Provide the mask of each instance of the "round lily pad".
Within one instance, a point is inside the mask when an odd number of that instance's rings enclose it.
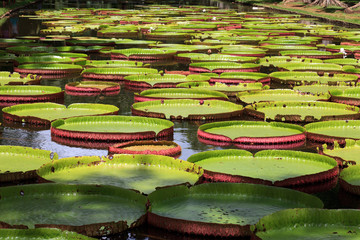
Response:
[[[99,157],[95,156],[89,157],[77,157],[65,158],[42,166],[38,171],[38,175],[47,180],[59,183],[76,184],[93,184],[110,185],[124,188],[135,189],[147,194],[152,192],[158,187],[174,185],[187,182],[191,184],[196,183],[203,173],[201,168],[192,163],[166,156],[141,154],[131,155],[118,154],[107,157]]]
[[[111,114],[115,115],[118,114],[119,108],[112,105],[100,104],[82,103],[78,103],[72,104],[67,107],[63,105],[54,103],[31,103],[29,104],[18,104],[13,106],[7,107],[3,109],[3,119],[8,121],[12,121],[31,124],[42,125],[49,125],[53,121],[60,118],[66,118],[78,116],[95,115],[106,115]]]
[[[187,161],[192,162],[200,166],[204,169],[204,177],[206,181],[215,182],[240,182],[257,183],[285,187],[291,187],[320,182],[324,182],[331,179],[337,178],[339,173],[339,169],[336,161],[329,157],[313,153],[284,150],[266,150],[258,152],[254,155],[248,151],[242,150],[215,150],[213,151],[203,152],[195,154],[189,157]]]
[[[235,97],[238,92],[252,90],[260,90],[264,88],[262,83],[241,83],[234,85],[228,85],[224,83],[220,83],[218,82],[213,85],[212,85],[208,82],[189,82],[185,83],[181,83],[177,85],[176,86],[176,87],[183,88],[188,88],[205,89],[217,91],[225,93],[228,97]]]
[[[305,126],[307,133],[307,137],[308,141],[316,143],[326,144],[332,146],[334,145],[334,142],[338,142],[340,146],[345,146],[346,142],[345,139],[349,139],[360,140],[360,122],[356,120],[334,120],[336,121],[331,121],[311,123],[306,125]]]
[[[345,146],[340,146],[336,141],[332,147],[327,147],[329,146],[325,145],[320,149],[319,148],[320,153],[328,156],[332,157],[343,164],[348,165],[360,165],[360,141],[358,140],[349,139],[345,139]]]
[[[333,85],[317,83],[316,84],[308,85],[300,85],[293,88],[294,90],[306,93],[319,94],[325,94],[334,89],[343,90],[353,87],[351,86],[352,85],[348,86],[345,84]]]
[[[30,239],[35,240],[44,240],[48,239],[67,240],[94,240],[96,239],[92,238],[73,232],[67,231],[63,231],[59,229],[49,228],[39,228],[37,229],[0,229],[0,239],[2,240],[9,239],[26,240]]]
[[[255,57],[249,57],[235,56],[224,54],[215,54],[195,53],[180,53],[175,56],[175,59],[179,61],[204,62],[208,62],[206,61],[213,62],[218,62],[223,61],[230,62],[228,61],[235,62],[254,62],[258,59]]]
[[[280,101],[285,99],[288,101],[306,101],[327,100],[330,98],[330,94],[315,94],[303,93],[296,91],[288,89],[276,89],[272,90],[268,89],[268,90],[259,90],[243,92],[239,92],[236,97],[238,101],[246,104],[250,104],[260,102],[265,102]]]
[[[36,86],[30,85],[28,86],[0,86],[0,106],[4,107],[5,106],[9,106],[22,103],[45,102],[62,102],[64,98],[64,91],[61,90],[61,88],[52,86]]]
[[[142,62],[133,61],[117,60],[111,60],[113,61],[105,60],[89,60],[85,62],[85,67],[107,68],[114,68],[133,67],[145,67],[149,65]]]
[[[202,89],[193,89],[171,88],[166,88],[164,89],[151,89],[143,91],[137,95],[135,92],[134,98],[135,102],[139,102],[156,100],[175,99],[186,99],[209,100],[229,100],[226,94],[217,91]]]
[[[76,96],[91,96],[103,94],[104,95],[115,95],[120,93],[120,86],[118,83],[101,81],[84,81],[80,82],[72,82],[65,85],[65,90],[66,94]]]
[[[334,53],[326,51],[314,50],[289,50],[287,51],[282,51],[278,52],[283,56],[300,57],[314,58],[319,59],[328,59],[339,58],[343,58],[343,53]]]
[[[360,106],[360,87],[354,87],[350,88],[341,90],[339,89],[335,89],[329,90],[329,91],[331,95],[331,101],[334,102],[352,105],[359,106]]]
[[[152,88],[171,88],[176,87],[176,85],[181,83],[193,81],[208,81],[211,77],[195,74],[191,74],[187,76],[180,74],[144,74],[140,75],[129,76],[125,77],[125,85],[127,89],[134,91],[141,91]]]
[[[42,76],[42,78],[46,79],[57,78],[66,77],[72,75],[78,75],[80,74],[82,70],[82,66],[73,64],[59,64],[53,63],[55,64],[24,64],[14,68],[14,71],[18,72],[21,74],[37,74]]]
[[[263,66],[267,67],[272,66],[278,66],[279,64],[288,63],[307,63],[305,64],[314,63],[322,63],[322,60],[318,59],[308,58],[301,58],[286,56],[267,56],[265,57],[260,59],[259,62],[260,65]]]
[[[203,100],[181,99],[174,99],[172,100],[159,100],[142,102],[134,103],[131,108],[132,114],[141,116],[162,118],[167,119],[177,119],[200,120],[207,120],[228,119],[241,116],[242,111],[243,107],[239,105],[230,102],[217,100]]]
[[[274,72],[268,75],[271,77],[271,81],[274,82],[291,86],[294,86],[302,84],[314,84],[316,83],[332,85],[337,85],[340,83],[356,83],[358,78],[356,75],[346,74],[332,74],[326,73],[321,76],[315,72],[301,72],[291,71],[287,72],[285,71],[283,72]]]
[[[105,148],[116,143],[127,141],[140,140],[153,140],[157,139],[168,140],[173,138],[173,123],[167,120],[141,117],[121,116],[86,116],[84,117],[76,117],[65,119],[59,119],[51,123],[51,132],[52,140],[60,143],[69,145],[96,148]]]
[[[185,186],[179,186],[160,189],[150,194],[149,199],[151,205],[148,215],[148,223],[154,226],[174,231],[191,234],[196,234],[223,237],[247,236],[251,235],[250,226],[256,223],[262,217],[274,212],[284,209],[300,207],[306,207],[321,208],[323,205],[319,199],[313,196],[293,190],[256,184],[214,183],[209,184],[202,184],[189,188]]]
[[[50,151],[43,150],[39,149],[34,149],[29,147],[13,146],[0,146],[0,163],[1,167],[0,172],[0,182],[12,182],[22,180],[26,180],[33,179],[37,177],[36,170],[42,165],[58,158],[57,154]]]
[[[360,214],[359,210],[341,209],[317,209],[306,208],[302,209],[286,209],[261,218],[257,224],[250,228],[255,232],[257,239],[268,240],[301,240],[324,239],[357,239],[359,236],[358,229]]]
[[[225,62],[198,62],[196,63],[192,63],[189,65],[189,69],[191,73],[196,73],[211,72],[215,73],[232,72],[258,72],[260,68],[259,64],[251,63],[247,63]]]
[[[0,86],[7,85],[40,85],[41,76],[30,74],[25,77],[21,77],[21,76],[19,73],[15,72],[13,73],[5,71],[0,71]]]
[[[133,141],[131,142],[127,142],[113,145],[108,148],[109,155],[110,154],[148,154],[161,155],[170,156],[176,158],[180,157],[181,153],[181,147],[176,143],[172,141]]]
[[[355,165],[357,166],[353,166],[343,169],[340,174],[339,179],[340,186],[346,191],[356,195],[360,195],[360,165]]]
[[[207,144],[226,146],[233,144],[239,148],[250,149],[265,149],[288,148],[292,148],[302,146],[305,142],[305,129],[300,126],[291,124],[272,122],[271,123],[256,121],[227,121],[221,122],[207,123],[200,126],[197,133],[200,141]]]
[[[100,236],[119,233],[126,230],[131,227],[139,226],[143,222],[146,211],[145,205],[147,200],[146,197],[134,191],[111,186],[79,185],[47,184],[35,184],[22,186],[2,187],[0,190],[1,199],[0,209],[2,213],[0,217],[0,221],[4,222],[11,225],[21,225],[30,228],[39,228],[43,227],[54,228],[78,232],[90,236]]]
[[[277,101],[273,102],[269,102],[257,103],[245,107],[246,113],[256,118],[266,120],[270,120],[290,122],[306,122],[323,121],[349,119],[358,119],[360,115],[358,107],[348,105],[344,104],[325,102],[312,102],[290,101]]]
[[[65,64],[74,64],[83,65],[87,59],[83,58],[74,58],[62,56],[52,55],[45,55],[43,56],[28,56],[16,57],[15,62],[19,65],[34,63],[41,64],[48,64],[55,63],[60,64],[58,63]]]
[[[131,49],[126,49],[112,50],[111,53],[111,57],[113,60],[117,59],[138,60],[168,60],[173,58],[176,52],[171,50],[166,49],[155,49],[129,48]]]
[[[154,74],[158,73],[158,70],[150,68],[130,68],[125,67],[121,68],[89,68],[84,70],[81,74],[83,78],[83,80],[98,81],[110,81],[121,82],[123,81],[125,76],[133,75],[150,74]]]
[[[211,78],[209,82],[213,84],[217,82],[233,85],[235,85],[241,83],[254,83],[259,82],[263,84],[269,85],[270,83],[270,78],[268,74],[256,72],[225,72],[220,74],[220,76],[216,76],[212,77]]]

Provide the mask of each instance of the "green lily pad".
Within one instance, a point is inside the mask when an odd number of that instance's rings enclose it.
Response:
[[[0,89],[0,96],[45,96],[49,94],[57,94],[63,92],[60,87],[48,86],[33,86],[29,85],[31,86],[1,86]]]
[[[243,107],[239,105],[229,102],[217,100],[209,100],[176,99],[172,100],[161,100],[142,102],[134,103],[131,108],[132,114],[136,115],[162,118],[171,119],[185,119],[194,120],[217,119],[227,119],[238,116],[241,114]]]
[[[189,66],[190,71],[193,71],[190,69],[198,69],[196,68],[207,70],[211,72],[218,70],[220,71],[223,70],[229,69],[234,70],[241,69],[245,71],[247,70],[245,69],[254,69],[259,67],[260,66],[259,64],[251,63],[245,63],[227,62],[199,62],[195,63],[191,63]]]
[[[12,85],[35,84],[39,84],[41,77],[36,75],[29,74],[29,75],[25,77],[20,77],[22,76],[18,73],[16,72],[10,73],[12,72],[0,71],[0,84],[1,86],[6,85]]]
[[[183,183],[187,182],[193,184],[197,182],[199,178],[203,173],[202,169],[192,163],[170,157],[157,155],[140,155],[142,154],[133,155],[121,154],[112,156],[99,158],[100,157],[77,157],[65,158],[45,165],[40,168],[37,173],[47,180],[58,183],[77,184],[93,184],[110,185],[124,188],[135,189],[147,194],[155,190],[155,188]]]
[[[26,240],[30,239],[37,240],[46,240],[50,239],[65,240],[88,240],[95,239],[85,236],[81,235],[77,233],[68,231],[63,231],[59,229],[43,228],[39,228],[37,229],[0,229],[0,240],[10,239],[12,238],[20,240]]]
[[[267,89],[269,90],[258,90],[245,92],[241,92],[237,94],[237,100],[244,103],[249,104],[260,102],[265,102],[280,101],[285,99],[288,101],[310,101],[323,100],[327,100],[331,97],[330,96],[329,94],[308,94],[288,89],[277,89],[271,90]]]
[[[154,226],[187,233],[218,236],[244,236],[252,234],[249,226],[255,224],[260,218],[269,214],[283,209],[301,207],[308,207],[321,208],[323,205],[321,201],[313,196],[292,190],[254,184],[212,183],[210,184],[203,184],[188,188],[184,186],[179,186],[161,189],[154,192],[149,195],[151,206],[148,218],[149,223]]]
[[[24,57],[26,56],[21,57],[17,57],[15,60],[19,65],[33,63],[38,63],[45,64],[54,63],[73,64],[73,63],[78,64],[83,63],[87,60],[84,58],[75,58],[56,56],[49,55],[45,56],[30,56]]]
[[[280,68],[284,69],[288,71],[310,71],[315,72],[319,71],[326,72],[344,72],[344,69],[342,65],[330,63],[304,62],[288,62],[286,63],[278,64],[277,67]]]
[[[322,63],[322,60],[318,59],[308,58],[299,58],[287,56],[267,56],[263,58],[260,58],[259,63],[260,65],[265,66],[278,66],[279,64],[288,63],[292,63],[295,65],[294,63],[308,63],[306,64],[313,63]]]
[[[135,48],[131,48],[129,49],[119,49],[113,50],[111,51],[112,55],[123,55],[127,57],[134,56],[144,56],[149,55],[153,56],[160,55],[172,55],[176,53],[177,52],[170,50],[165,49],[167,48],[161,49],[157,49]]]
[[[347,89],[352,88],[352,86],[348,86],[344,84],[335,85],[331,85],[327,84],[315,83],[317,84],[307,85],[302,85],[296,86],[293,88],[294,90],[306,93],[319,94],[325,94],[332,90],[336,89],[341,91]]]
[[[42,121],[45,124],[49,124],[53,121],[60,118],[66,118],[78,116],[97,115],[118,114],[119,108],[112,105],[100,104],[82,103],[78,103],[72,104],[67,107],[63,105],[54,103],[32,103],[30,104],[20,104],[4,108],[3,111],[3,118],[7,120],[25,123],[36,124],[34,123],[41,124]]]
[[[110,61],[108,60],[89,60],[85,62],[85,67],[107,68],[115,68],[134,67],[145,67],[148,65],[141,62],[133,61],[115,60]]]
[[[346,139],[345,142],[346,142],[345,146],[341,146],[336,142],[332,148],[327,147],[327,145],[324,145],[321,151],[324,154],[340,160],[343,162],[347,163],[349,165],[359,165],[360,161],[360,141],[351,139]]]
[[[55,52],[56,50],[56,48],[47,46],[13,46],[15,47],[10,47],[6,48],[7,51],[11,53],[14,53],[19,55],[23,54],[40,53],[44,53]]]
[[[345,145],[345,139],[351,139],[360,140],[360,123],[356,120],[334,120],[336,121],[331,121],[312,123],[305,125],[306,130],[308,134],[308,139],[315,141],[330,143],[334,144],[335,141],[338,141],[340,145]]]
[[[128,68],[125,67],[121,68],[89,68],[84,70],[81,74],[83,75],[87,74],[106,75],[130,75],[149,74],[156,74],[158,71],[156,69],[148,68]]]
[[[250,152],[242,150],[216,150],[214,151],[202,152],[190,156],[187,161],[192,162],[202,167],[205,171],[204,177],[212,181],[230,181],[234,182],[247,181],[255,183],[258,180],[263,180],[262,183],[288,187],[296,185],[300,185],[322,181],[332,178],[337,177],[338,171],[337,162],[332,158],[313,153],[300,152],[285,150],[266,150],[258,152],[254,155]]]
[[[303,122],[324,121],[338,119],[358,119],[359,115],[359,109],[360,108],[344,104],[325,102],[321,102],[281,101],[271,102],[257,103],[252,105],[245,108],[248,114],[261,119],[280,121],[299,122]]]
[[[283,71],[285,72],[274,72],[269,75],[273,82],[277,82],[281,84],[291,85],[293,86],[303,84],[312,84],[316,83],[332,85],[337,85],[340,83],[353,83],[357,82],[357,76],[349,74],[332,74],[326,73],[320,77],[316,72],[295,72],[291,71],[289,72]]]
[[[255,225],[251,227],[251,228],[259,239],[266,240],[301,240],[324,239],[340,239],[347,240],[359,238],[359,223],[360,213],[358,210],[342,209],[314,209],[288,209],[280,211],[264,217]]]
[[[228,98],[226,94],[217,91],[201,89],[193,89],[171,88],[165,88],[163,89],[151,89],[143,91],[139,94],[135,93],[134,97],[135,101],[147,101],[151,100],[170,99],[191,99],[206,100],[213,99],[224,100],[228,100]]]
[[[147,200],[146,197],[133,191],[110,186],[80,185],[46,184],[36,184],[32,185],[6,187],[0,188],[1,202],[0,209],[1,213],[0,220],[1,221],[11,225],[24,225],[30,228],[39,227],[57,227],[66,230],[77,231],[89,236],[99,236],[117,233],[138,225],[142,222],[141,218],[145,215],[146,211],[145,206]]]
[[[11,146],[0,146],[0,163],[1,167],[0,172],[0,182],[6,182],[24,180],[32,179],[37,177],[35,170],[39,168],[40,166],[53,160],[58,159],[58,155],[50,151],[35,149],[29,147]]]
[[[358,59],[348,58],[345,58],[341,59],[330,59],[324,60],[324,63],[330,63],[344,65],[352,65],[358,67],[360,67],[360,60]],[[343,46],[342,44],[341,46]]]
[[[230,86],[224,83],[216,82],[213,86],[212,84],[211,86],[209,82],[189,82],[185,83],[181,83],[177,85],[176,86],[176,87],[183,88],[189,88],[204,89],[213,90],[225,93],[226,95],[230,97],[232,96],[236,96],[237,93],[243,91],[256,90],[260,90],[264,88],[262,84],[263,83],[240,83],[236,85],[230,85]]]
[[[353,105],[358,106],[360,105],[360,87],[354,87],[346,89],[339,90],[341,89],[335,89],[329,90],[329,91],[331,95],[331,101],[341,103]]]
[[[235,56],[224,54],[214,54],[196,53],[180,53],[175,56],[179,59],[184,59],[189,60],[193,62],[200,62],[198,61],[204,62],[208,61],[215,62],[223,61],[230,62],[228,61],[237,62],[254,62],[258,59],[255,57],[249,57]]]

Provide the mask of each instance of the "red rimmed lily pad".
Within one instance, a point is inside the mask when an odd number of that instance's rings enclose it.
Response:
[[[173,58],[176,52],[176,51],[169,50],[165,49],[149,49],[133,48],[129,48],[131,49],[127,49],[113,50],[111,52],[111,59],[115,60],[116,59],[137,60],[153,60],[157,61],[162,60],[168,60]]]
[[[269,149],[290,148],[301,147],[305,142],[306,137],[304,128],[298,125],[282,123],[272,122],[271,123],[254,121],[226,121],[224,122],[217,122],[204,124],[200,126],[197,133],[199,141],[208,144],[224,146],[234,145],[240,148],[249,149]]]
[[[41,75],[43,79],[59,78],[64,77],[76,75],[79,75],[83,69],[82,66],[73,64],[58,64],[54,63],[56,64],[30,64],[18,65],[20,66],[14,68],[14,71],[27,75],[28,74],[36,74]]]
[[[338,53],[340,52],[334,53],[326,51],[314,50],[302,50],[304,51],[298,50],[289,50],[287,51],[282,51],[278,52],[283,56],[298,57],[303,57],[321,59],[326,59],[343,58],[343,53]]]
[[[258,152],[254,155],[250,152],[243,150],[216,150],[214,151],[202,152],[190,156],[187,161],[192,162],[200,166],[204,169],[204,176],[205,181],[214,182],[241,182],[254,183],[284,187],[294,188],[310,184],[322,183],[328,181],[336,180],[339,173],[339,169],[336,161],[329,157],[313,153],[284,150],[266,150]]]
[[[175,99],[173,100],[159,100],[142,102],[134,103],[131,108],[132,114],[141,116],[152,117],[175,120],[175,119],[182,120],[210,120],[229,119],[239,117],[242,113],[243,106],[238,105],[230,102],[217,100],[202,100],[180,99]]]
[[[308,63],[306,64],[313,63],[322,63],[322,60],[318,59],[310,58],[301,58],[286,56],[266,56],[266,57],[259,59],[259,64],[262,66],[270,67],[271,66],[278,66],[279,64],[288,63]]]
[[[20,186],[2,187],[0,190],[1,199],[0,209],[2,213],[0,217],[0,221],[10,225],[15,228],[58,228],[64,230],[73,231],[84,234],[88,236],[101,236],[119,233],[133,227],[139,226],[144,222],[146,211],[146,197],[134,191],[111,186],[79,185],[73,185],[55,184],[36,184]]]
[[[257,234],[254,240],[301,240],[324,239],[357,239],[359,235],[358,233],[358,229],[360,214],[359,210],[347,209],[322,209],[304,208],[302,209],[286,209],[261,218],[259,222],[250,228]]]
[[[75,184],[93,184],[110,185],[125,188],[138,190],[145,194],[149,194],[159,187],[170,186],[180,184],[187,182],[190,184],[195,184],[204,172],[201,168],[192,163],[166,156],[143,154],[115,154],[115,155],[104,157],[93,156],[89,157],[76,157],[64,158],[42,166],[37,172],[39,176],[49,181],[58,183]]]
[[[176,143],[172,141],[133,141],[131,142],[127,142],[113,145],[108,148],[109,155],[110,154],[148,154],[159,155],[170,156],[176,158],[180,157],[181,153],[181,147]]]
[[[339,179],[340,186],[346,191],[356,195],[360,195],[360,165],[355,165],[357,166],[353,166],[343,169],[340,174]]]
[[[65,85],[65,90],[66,94],[76,96],[86,96],[105,95],[116,95],[120,93],[120,86],[118,83],[101,81],[83,81],[81,82],[72,82]]]
[[[336,89],[342,91],[340,90],[345,90],[353,87],[350,85],[346,85],[346,83],[341,83],[337,85],[331,85],[327,84],[315,83],[316,84],[306,85],[300,85],[293,88],[294,90],[306,93],[319,94],[325,94],[329,92],[331,90]]]
[[[265,90],[259,90],[243,92],[239,92],[236,97],[239,102],[247,104],[251,104],[261,102],[267,102],[280,101],[284,99],[288,101],[315,101],[320,100],[325,101],[330,98],[330,94],[316,94],[304,93],[296,91],[289,89],[269,89]]]
[[[74,232],[67,231],[63,231],[59,229],[45,228],[40,228],[36,229],[0,229],[0,234],[1,238],[8,239],[14,238],[16,239],[23,240],[27,239],[38,240],[52,239],[65,240],[65,239],[70,240],[95,240],[95,238],[91,238]]]
[[[28,180],[37,178],[36,169],[37,169],[44,164],[54,160],[58,159],[58,155],[50,151],[43,150],[39,149],[34,149],[29,147],[13,146],[7,146],[3,145],[5,146],[0,146],[0,182],[15,182],[24,180]]]
[[[349,139],[345,139],[345,146],[340,146],[338,142],[334,142],[333,146],[329,147],[325,144],[322,147],[318,148],[319,153],[322,154],[332,157],[336,160],[342,165],[348,165],[346,166],[355,165],[360,165],[360,141],[358,140]]]
[[[81,74],[83,78],[83,80],[88,81],[106,81],[123,82],[124,78],[125,77],[131,75],[153,74],[157,74],[158,70],[150,68],[129,68],[123,67],[125,68],[89,68],[84,70]]]
[[[184,99],[207,100],[229,100],[226,94],[217,91],[202,89],[193,89],[171,88],[166,88],[164,89],[151,89],[143,91],[137,95],[135,92],[134,98],[135,102],[140,102],[157,100],[176,99]]]
[[[293,190],[256,184],[222,183],[212,183],[210,184],[202,184],[189,188],[185,186],[179,186],[160,189],[150,194],[149,199],[151,205],[148,215],[148,222],[151,225],[169,230],[183,233],[221,237],[238,237],[251,235],[250,226],[256,223],[262,217],[274,212],[284,209],[300,207],[306,207],[321,208],[323,205],[319,199],[313,196]]]
[[[269,74],[272,82],[286,85],[291,86],[314,84],[318,83],[323,84],[334,85],[338,85],[342,83],[347,84],[355,83],[358,81],[358,77],[356,75],[348,74],[333,74],[329,73],[319,74],[315,72],[306,72],[286,71],[281,72],[274,72]]]
[[[254,62],[258,59],[255,57],[248,57],[236,56],[224,54],[215,54],[195,53],[180,53],[175,56],[175,59],[179,61],[194,62],[218,62],[223,61],[230,62],[228,61],[235,62]]]
[[[353,88],[343,89],[345,90],[335,89],[329,90],[331,96],[330,100],[333,102],[352,105],[356,106],[360,106],[360,87],[351,87]]]
[[[350,139],[359,140],[360,138],[360,122],[356,120],[334,120],[336,121],[331,121],[311,123],[306,125],[305,126],[307,133],[307,141],[315,143],[326,144],[331,147],[333,146],[336,141],[339,145],[343,147],[346,143],[346,139]]]
[[[112,105],[101,104],[83,103],[75,103],[68,106],[67,107],[63,105],[54,103],[32,103],[28,104],[18,104],[13,106],[7,107],[3,109],[3,120],[11,122],[17,122],[38,125],[45,125],[49,126],[51,122],[57,119],[62,118],[66,118],[78,116],[99,115],[114,115],[118,114],[119,108]]]
[[[218,76],[211,77],[209,83],[213,84],[217,82],[224,83],[230,85],[236,85],[240,83],[252,83],[259,82],[265,85],[269,85],[270,83],[270,78],[268,74],[256,72],[225,72],[223,73],[222,73]]]
[[[121,116],[89,116],[85,117],[76,117],[65,119],[66,120],[60,119],[51,123],[51,132],[52,140],[66,145],[96,148],[105,148],[116,143],[137,140],[172,140],[173,136],[173,123],[167,120],[141,117]]]
[[[300,71],[313,72],[317,72],[323,74],[324,72],[331,73],[342,73],[347,71],[352,68],[354,69],[354,67],[349,65],[347,66],[343,66],[338,64],[326,63],[317,63],[311,62],[313,63],[305,62],[286,62],[288,63],[277,64],[278,69],[288,71]]]
[[[12,73],[11,72],[1,71],[0,74],[0,86],[7,85],[38,85],[40,84],[41,76],[34,75],[30,74],[25,77],[21,77],[21,75],[20,74],[16,72]]]
[[[211,78],[203,75],[195,74],[191,74],[187,75],[181,74],[144,74],[140,75],[129,76],[125,77],[125,87],[130,90],[140,92],[147,89],[156,88],[172,88],[176,87],[179,83],[198,81],[207,81]]]
[[[119,60],[89,60],[85,62],[84,66],[87,68],[91,67],[102,68],[115,68],[134,67],[148,67],[149,65],[150,64],[145,64],[142,62],[135,61]]]
[[[30,85],[28,86],[0,86],[0,106],[4,107],[5,106],[9,106],[22,103],[46,102],[55,102],[59,103],[63,102],[64,98],[64,91],[61,90],[61,88],[52,86],[40,86]]]
[[[232,72],[258,72],[260,68],[259,64],[251,63],[247,63],[225,62],[198,62],[196,63],[192,63],[189,65],[189,69],[191,73],[204,73],[211,72],[215,73]]]
[[[303,122],[307,123],[316,121],[345,120],[358,119],[360,115],[359,108],[354,106],[343,104],[327,102],[321,102],[287,101],[276,101],[270,102],[257,103],[250,105],[245,108],[246,113],[256,118],[264,120],[270,120],[290,122]]]

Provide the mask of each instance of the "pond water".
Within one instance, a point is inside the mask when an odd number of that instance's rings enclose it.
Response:
[[[50,130],[29,129],[26,125],[20,125],[14,126],[0,125],[0,137],[1,145],[8,145],[25,146],[49,150],[58,153],[59,158],[78,156],[90,156],[95,155],[100,156],[107,155],[107,150],[88,149],[61,145],[55,142],[51,141]],[[197,136],[197,128],[204,122],[175,121],[174,130],[174,142],[178,143],[182,149],[181,159],[185,160],[190,156],[196,153],[206,151],[220,149],[224,149],[224,147],[213,146],[204,144],[198,141]],[[136,7],[136,5],[147,4],[147,1],[131,1],[121,2],[114,0],[92,1],[68,0],[44,0],[44,2],[31,7],[21,12],[23,14],[30,14],[35,8],[52,9],[59,9],[67,7],[71,7],[118,8],[123,9]],[[69,105],[73,103],[95,103],[112,104],[120,108],[119,115],[131,116],[130,108],[134,101],[133,97],[134,93],[123,88],[118,96],[105,96],[85,97],[65,95],[65,105]],[[24,18],[15,15],[5,21],[0,27],[0,37],[6,38],[20,36],[38,35],[41,28],[41,22]],[[112,236],[111,239],[200,239],[197,237],[184,236],[179,234],[173,234],[149,227],[143,227],[118,236]],[[337,187],[329,191],[317,194],[324,202],[326,208],[338,208],[357,207],[360,203],[358,198],[341,193]],[[240,12],[243,11],[253,11],[250,7],[227,2],[206,0],[198,1],[175,1],[177,5],[188,4],[210,5],[225,9],[235,9]],[[164,64],[157,64],[151,66],[160,70],[187,70],[187,66],[174,62]],[[65,84],[78,79],[65,79],[42,80],[41,85],[59,86],[64,89]],[[306,146],[296,150],[315,152],[315,148],[310,146]],[[12,71],[12,66],[0,66],[0,71]],[[164,3],[169,4],[169,1],[157,1],[158,4]],[[90,59],[99,59],[99,56],[92,55]],[[252,120],[247,117],[246,120]],[[347,197],[351,197],[349,201]]]

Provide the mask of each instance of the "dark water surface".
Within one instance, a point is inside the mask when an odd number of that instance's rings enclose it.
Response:
[[[28,129],[27,126],[18,125],[14,126],[0,125],[0,137],[1,145],[9,145],[24,146],[43,149],[57,152],[60,158],[76,156],[99,155],[97,156],[107,155],[107,150],[89,149],[65,146],[52,141],[50,135],[50,130]],[[174,141],[182,147],[182,154],[180,158],[185,160],[190,156],[199,152],[225,148],[203,144],[197,140],[197,132],[198,126],[203,122],[193,122],[183,121],[181,122],[175,122],[174,133]],[[45,0],[44,2],[31,7],[21,12],[20,14],[30,14],[35,8],[54,9],[59,9],[67,7],[72,7],[117,8],[124,9],[137,7],[137,5],[151,3],[146,1],[124,1],[120,2],[115,0],[91,1],[67,0]],[[130,107],[133,102],[133,92],[122,89],[120,95],[114,96],[78,97],[65,95],[65,105],[76,103],[100,103],[116,105],[120,110],[119,115],[131,115]],[[4,20],[0,28],[0,37],[6,38],[19,36],[38,35],[41,27],[41,22],[37,20],[32,20],[15,15],[8,19]],[[145,226],[118,236],[112,236],[111,239],[199,239],[199,237],[192,237],[164,231]],[[358,208],[360,202],[358,197],[350,196],[339,191],[338,186],[330,191],[317,194],[324,202],[326,208]],[[218,6],[220,8],[233,8],[239,11],[251,11],[251,8],[226,2],[205,0],[198,1],[176,1],[176,5],[186,4]],[[55,80],[42,80],[42,85],[58,86],[64,89],[65,84],[77,79],[57,79]],[[185,67],[175,63],[171,63],[166,65],[158,65],[153,67],[163,70],[166,69],[170,70],[181,69]],[[298,150],[315,152],[315,148],[307,146]],[[0,70],[12,71],[12,66],[0,66]],[[159,3],[169,4],[169,1],[155,1]],[[95,60],[98,56],[92,56]],[[210,239],[206,237],[202,239]]]

